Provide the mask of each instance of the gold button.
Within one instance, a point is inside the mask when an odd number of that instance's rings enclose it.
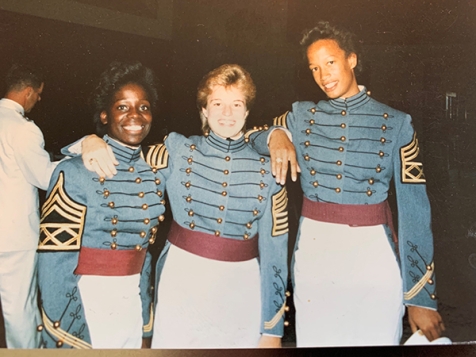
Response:
[[[135,248],[136,251],[141,251],[142,250],[142,246],[140,245],[136,245]]]
[[[341,123],[340,127],[343,129],[347,128],[346,127],[346,124],[345,123]]]
[[[216,230],[218,231],[215,231],[215,236],[220,236],[220,231]]]
[[[163,196],[163,192],[160,190],[158,190],[157,193],[158,196],[161,197]]]
[[[246,240],[249,239],[249,235],[248,234],[244,234],[243,238]]]
[[[385,143],[386,141],[386,140],[383,136],[380,140],[381,143]]]
[[[187,161],[190,165],[193,161],[193,160],[191,157],[187,159]]]
[[[218,218],[217,221],[217,223],[221,224],[223,221],[223,219],[222,218]]]
[[[104,177],[100,177],[99,180],[99,181],[102,185],[105,181],[105,178]]]
[[[249,142],[249,138],[245,137],[244,141],[247,143]]]
[[[143,193],[145,192],[140,192],[138,195],[138,197],[143,198],[145,194]]]
[[[370,185],[373,185],[374,183],[374,179],[372,178],[371,177],[368,181]]]
[[[265,162],[265,158],[264,157],[260,157],[260,162],[263,163]]]
[[[221,196],[225,196],[223,197],[227,196],[227,192],[225,191],[224,190],[221,194],[223,195]]]
[[[189,224],[189,227],[192,229],[194,229],[195,225],[193,222]]]
[[[111,223],[114,225],[115,225],[119,222],[118,221],[117,217],[115,217],[111,219]]]
[[[340,140],[343,142],[347,139],[346,138],[345,136],[341,136]]]
[[[386,113],[384,113],[383,116],[386,120],[387,119],[389,115]]]
[[[229,185],[225,182],[223,182],[222,185],[222,187],[226,187]]]
[[[311,108],[310,110],[312,114],[316,113],[316,109],[315,108]]]
[[[432,267],[429,265],[427,265],[426,268],[429,272],[430,271],[432,270]]]
[[[313,119],[312,119],[308,122],[312,125],[315,124],[315,120]]]
[[[189,216],[194,216],[194,211],[192,210],[191,209],[188,213]]]
[[[367,190],[367,192],[366,192],[369,197],[372,195],[372,191],[371,190]]]
[[[387,127],[386,125],[382,125],[381,127],[382,131],[386,131]]]
[[[40,332],[42,331],[44,327],[43,328],[43,324],[42,326],[41,324],[37,326],[37,331]]]
[[[231,158],[228,156],[226,156],[225,159],[225,161],[230,161]]]
[[[221,205],[220,207],[219,205],[219,210],[222,211],[225,209],[225,206]]]
[[[59,348],[61,348],[63,346],[63,342],[61,341],[57,341],[56,343],[56,347]]]
[[[288,291],[286,291],[285,294],[286,297],[290,297],[291,295],[292,294]]]
[[[160,215],[158,218],[158,219],[160,222],[164,221],[165,217],[164,215]]]
[[[287,327],[290,325],[289,321],[284,321],[284,326]]]
[[[259,211],[257,210],[253,210],[253,215],[256,216],[258,215]]]
[[[161,200],[160,202],[163,206],[164,204],[165,206],[166,202],[165,200]]]
[[[259,194],[258,199],[261,203],[264,198],[263,196],[260,195]]]
[[[340,193],[341,191],[341,189],[340,188],[336,188],[335,191],[336,193]]]
[[[343,152],[344,151],[344,147],[339,147],[338,150],[339,152]]]
[[[247,228],[250,229],[252,228],[252,223],[250,222],[249,221],[246,225]]]
[[[311,184],[315,187],[318,187],[318,181],[315,181]]]
[[[267,172],[266,171],[265,169],[261,169],[260,172],[261,175],[263,175]]]
[[[112,250],[115,250],[117,248],[117,244],[115,243],[116,242],[112,243],[110,247],[111,247]]]
[[[379,152],[379,156],[382,157],[385,155],[384,152],[380,151]]]
[[[308,154],[307,153],[304,157],[305,160],[308,161],[310,160],[310,158]]]
[[[431,279],[429,279],[428,282],[429,285],[433,285],[434,281]]]
[[[56,321],[53,323],[53,327],[56,329],[58,329],[60,326],[60,321]]]
[[[338,180],[342,179],[342,174],[337,174],[336,177]]]
[[[148,224],[150,223],[150,219],[148,218],[147,218],[143,220],[143,223],[147,225]]]
[[[316,172],[313,168],[310,172],[310,173],[313,177],[316,173]]]
[[[190,174],[192,170],[190,169],[192,168],[188,168],[184,171],[188,174]]]
[[[225,170],[222,172],[226,175],[230,174],[229,173],[229,170]]]
[[[371,95],[371,91],[369,90],[365,93],[369,96]]]
[[[117,233],[117,230],[115,229],[111,231],[110,234],[112,237],[116,237]]]
[[[194,144],[193,143],[190,147],[191,150],[195,150],[196,149],[196,145]]]
[[[158,171],[158,169],[154,167],[153,169],[152,167],[152,171],[153,173],[157,173]]]
[[[380,173],[382,169],[381,168],[379,165],[376,167],[376,172],[379,173]]]
[[[186,200],[189,204],[192,200],[191,196],[188,196],[186,199]]]
[[[189,180],[188,182],[185,183],[185,187],[188,188],[190,188],[191,184]]]
[[[132,173],[133,171],[134,173],[134,167],[130,167],[129,166],[128,171]]]
[[[435,300],[437,298],[435,294],[431,294],[430,296],[432,300]]]
[[[285,309],[283,309],[287,312],[289,312],[290,309],[289,306],[285,306]]]
[[[110,208],[114,208],[115,206],[114,202],[109,202],[108,205]]]
[[[154,238],[151,238],[148,240],[149,244],[153,244],[155,242]]]
[[[146,234],[146,232],[142,231],[141,233],[140,231],[140,236],[141,238],[145,238]]]
[[[259,186],[260,186],[260,187],[262,190],[265,186],[265,184],[261,182]]]
[[[342,116],[345,116],[346,115],[346,111],[344,110],[342,110],[341,113]]]
[[[106,189],[104,189],[103,194],[104,198],[107,198],[110,194],[110,192]]]
[[[311,144],[309,143],[311,142],[307,141],[304,143],[305,147],[307,147]]]
[[[142,182],[141,177],[140,179],[139,177],[135,179],[135,182],[139,184],[140,183]]]
[[[151,228],[151,232],[154,233],[156,233],[158,229],[157,228],[156,226],[155,226]]]
[[[311,129],[306,129],[305,132],[308,136],[311,132]]]
[[[156,185],[160,185],[161,184],[161,180],[159,179],[155,179],[155,183]]]
[[[146,204],[144,204],[140,207],[144,210],[147,210],[148,209],[148,205]]]
[[[342,164],[342,162],[343,161],[339,160],[335,163],[339,166],[343,165]]]

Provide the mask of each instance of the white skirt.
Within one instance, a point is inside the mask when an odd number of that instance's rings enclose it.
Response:
[[[152,341],[152,348],[221,348],[257,347],[260,336],[261,308],[260,289],[260,274],[258,260],[254,259],[242,262],[225,262],[204,258],[171,245],[160,278],[158,286],[158,300],[154,326],[154,333]]]
[[[81,276],[78,285],[83,304],[85,318],[89,329],[93,349],[126,348],[141,348],[142,340],[142,329],[143,323],[139,284],[140,282],[140,274],[128,276],[101,276],[85,275]]]
[[[294,301],[296,309],[296,331],[298,347],[333,346],[399,345],[402,330],[402,319],[404,312],[402,282],[399,266],[384,230],[383,226],[359,227],[321,222],[303,218],[301,223],[298,247],[294,254]]]

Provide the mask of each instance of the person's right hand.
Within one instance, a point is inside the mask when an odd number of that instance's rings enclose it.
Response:
[[[289,139],[286,133],[282,130],[276,128],[270,135],[268,146],[270,154],[272,174],[276,177],[276,182],[284,185],[286,181],[286,177],[288,168],[288,161],[291,171],[291,177],[292,181],[297,181],[297,173],[301,171],[297,161],[295,148],[293,144]]]
[[[119,165],[111,148],[100,138],[93,134],[85,138],[82,143],[82,158],[84,166],[90,171],[95,172],[101,177],[105,177],[112,178],[117,172],[115,166]]]

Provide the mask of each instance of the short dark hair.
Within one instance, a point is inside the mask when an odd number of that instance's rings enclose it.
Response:
[[[127,84],[136,84],[142,87],[146,93],[151,106],[151,110],[155,110],[156,105],[158,98],[158,94],[153,71],[138,61],[130,62],[125,62],[115,61],[110,63],[108,68],[100,75],[99,82],[91,97],[91,104],[94,110],[93,121],[96,127],[97,134],[102,136],[107,132],[106,125],[101,122],[100,114],[104,111],[109,111],[109,107],[112,103],[115,93]]]
[[[300,43],[303,53],[304,58],[306,58],[308,47],[317,41],[328,39],[336,41],[339,46],[345,53],[347,57],[353,53],[356,53],[358,59],[356,69],[355,67],[356,72],[360,72],[362,67],[360,63],[360,58],[361,50],[360,43],[355,38],[355,34],[352,33],[343,28],[340,28],[336,26],[332,26],[328,21],[319,21],[315,27],[309,30],[304,31]]]
[[[25,64],[15,63],[10,67],[7,73],[5,79],[5,86],[7,92],[14,91],[20,91],[27,87],[31,87],[35,89],[39,89],[44,82],[44,76],[41,70]]]

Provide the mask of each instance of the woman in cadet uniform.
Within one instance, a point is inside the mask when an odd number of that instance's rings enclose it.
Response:
[[[152,111],[158,98],[152,71],[139,63],[125,63],[113,62],[101,76],[93,98],[95,114],[94,119],[99,132],[106,133],[103,138],[110,146],[118,161],[117,175],[110,179],[99,178],[84,167],[80,157],[64,161],[58,165],[51,179],[42,211],[39,251],[39,284],[41,295],[41,310],[43,323],[38,328],[42,335],[42,347],[47,348],[140,348],[151,334],[153,320],[150,273],[151,266],[148,246],[154,242],[156,231],[165,209],[161,196],[163,189],[162,176],[142,159],[140,144],[149,132],[152,122]]]
[[[280,347],[286,306],[287,256],[287,197],[285,189],[276,183],[270,171],[269,159],[259,155],[249,147],[243,133],[249,110],[255,96],[255,86],[248,72],[239,66],[226,64],[212,71],[203,78],[198,88],[197,101],[203,126],[204,136],[185,137],[172,132],[162,144],[151,147],[147,155],[147,162],[165,176],[167,189],[174,219],[165,245],[157,264],[157,304],[152,348],[187,348]],[[84,152],[86,165],[90,156]],[[88,138],[92,146],[94,138]],[[94,149],[98,159],[101,155]]]

